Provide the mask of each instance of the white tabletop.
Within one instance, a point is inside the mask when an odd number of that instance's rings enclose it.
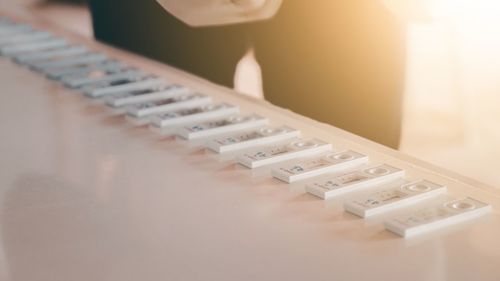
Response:
[[[305,193],[301,186],[286,184],[271,178],[267,172],[255,173],[180,140],[160,137],[144,127],[135,127],[119,116],[110,116],[103,106],[89,103],[84,97],[0,57],[0,154],[2,158],[0,174],[0,280],[11,281],[73,280],[77,281],[238,280],[489,280],[500,280],[500,217],[498,211],[500,200],[498,192],[415,160],[332,127],[318,123],[259,101],[245,98],[165,66],[90,42],[91,46],[140,66],[144,69],[197,88],[219,100],[240,105],[244,112],[254,112],[270,117],[274,123],[283,123],[301,129],[305,135],[315,136],[332,142],[335,148],[350,148],[368,154],[373,162],[384,162],[406,169],[409,178],[423,177],[448,186],[450,195],[457,197],[471,196],[494,205],[492,214],[473,223],[447,229],[416,239],[405,240],[385,230],[379,220],[367,221],[343,212],[341,200],[323,201]]]

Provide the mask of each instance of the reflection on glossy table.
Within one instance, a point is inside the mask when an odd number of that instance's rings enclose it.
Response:
[[[453,227],[416,239],[405,240],[385,230],[378,220],[367,221],[343,212],[341,200],[322,201],[305,193],[302,187],[279,182],[265,173],[256,173],[218,158],[213,154],[176,139],[159,137],[146,128],[133,126],[119,116],[110,116],[104,107],[90,103],[83,97],[5,59],[0,58],[0,127],[2,134],[0,145],[2,160],[0,174],[0,281],[94,280],[124,281],[191,280],[500,280],[500,239],[499,192],[440,170],[332,127],[318,123],[259,101],[245,98],[166,66],[90,42],[92,46],[145,69],[200,90],[215,98],[240,105],[244,112],[255,112],[300,129],[307,135],[320,137],[333,143],[334,147],[348,147],[370,155],[372,162],[385,162],[406,169],[410,178],[422,177],[447,185],[452,197],[473,196],[494,205],[492,214],[466,226]]]

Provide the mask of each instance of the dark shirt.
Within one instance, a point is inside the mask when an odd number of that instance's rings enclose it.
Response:
[[[254,47],[257,59],[261,65],[265,98],[276,105],[291,109],[299,113],[344,129],[392,147],[398,147],[401,121],[401,103],[404,83],[404,26],[385,7],[380,1],[370,0],[286,0],[275,17],[267,21],[215,27],[190,27],[172,16],[153,0],[90,0],[96,38],[106,42],[172,65],[208,79],[216,83],[232,87],[236,64],[250,46]]]

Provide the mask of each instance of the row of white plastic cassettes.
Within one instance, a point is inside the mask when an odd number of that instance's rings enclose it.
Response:
[[[91,99],[105,104],[113,114],[123,114],[134,123],[140,125],[148,124],[155,131],[165,135],[177,135],[187,140],[201,142],[207,148],[218,153],[234,152],[236,162],[251,169],[262,167],[270,169],[272,176],[284,182],[303,185],[306,191],[325,200],[351,193],[357,193],[344,201],[345,210],[362,217],[368,217],[419,204],[446,193],[445,186],[423,179],[412,181],[404,180],[405,171],[384,163],[369,164],[369,156],[351,150],[337,151],[327,142],[313,138],[302,138],[299,130],[286,126],[270,125],[267,118],[254,114],[240,114],[237,106],[224,103],[213,103],[212,98],[138,69],[80,45],[75,45],[46,31],[37,30],[28,25],[15,23],[7,19],[0,19],[0,54],[62,83],[67,87],[83,93]],[[391,217],[384,222],[386,228],[402,236],[407,237],[467,220],[488,213],[490,205],[471,198],[453,199],[447,198],[403,214]],[[367,191],[362,194],[356,191]]]

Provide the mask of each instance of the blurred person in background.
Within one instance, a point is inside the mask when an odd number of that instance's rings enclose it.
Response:
[[[228,1],[208,0],[114,0],[90,0],[95,38],[100,40],[166,63],[225,86],[233,87],[236,65],[249,49],[253,48],[257,60],[261,67],[264,95],[268,101],[301,114],[346,130],[394,148],[398,148],[400,136],[402,101],[404,86],[405,39],[404,25],[381,1],[369,0],[232,0]]]

